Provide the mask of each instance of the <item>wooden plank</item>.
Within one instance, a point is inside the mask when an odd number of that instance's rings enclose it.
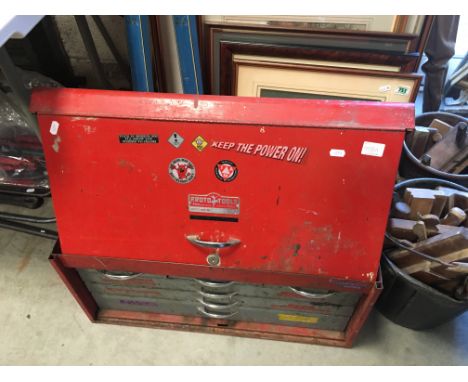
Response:
[[[428,272],[433,268],[437,273],[437,269],[441,266],[437,263],[433,262],[420,258],[421,260],[412,265],[400,269],[404,272],[410,274],[423,271]],[[466,259],[468,259],[468,248],[466,248],[461,250],[450,253],[439,257],[439,259],[446,262],[459,261]]]
[[[468,247],[468,229],[461,227],[453,227],[453,229],[415,244],[413,249],[431,256],[437,257],[464,249]],[[415,254],[405,249],[401,250],[396,250],[390,253],[389,254],[390,259],[401,269],[420,262],[422,257]]]

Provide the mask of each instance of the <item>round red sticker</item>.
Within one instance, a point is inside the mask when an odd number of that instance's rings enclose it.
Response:
[[[221,160],[216,164],[214,169],[215,175],[218,179],[224,182],[230,182],[234,180],[237,176],[238,174],[238,170],[236,165],[232,161],[226,160]]]
[[[177,182],[183,184],[188,183],[194,179],[195,175],[195,168],[192,162],[187,159],[183,158],[177,158],[172,160],[169,166],[169,173],[173,180]]]

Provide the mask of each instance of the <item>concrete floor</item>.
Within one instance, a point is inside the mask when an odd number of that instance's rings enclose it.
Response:
[[[0,228],[0,365],[468,365],[468,312],[447,324],[429,331],[418,332],[397,326],[375,311],[371,315],[353,348],[347,349],[264,340],[153,329],[126,327],[90,323],[48,262],[47,258],[52,248],[52,241],[6,230]],[[39,211],[41,216],[50,216],[51,208],[49,203]],[[0,206],[1,211],[26,213],[30,211]]]

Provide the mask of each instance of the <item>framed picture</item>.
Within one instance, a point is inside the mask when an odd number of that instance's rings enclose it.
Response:
[[[220,50],[223,44],[235,43],[241,45],[253,45],[261,49],[267,49],[261,46],[271,46],[278,50],[282,49],[294,58],[299,58],[299,49],[327,49],[337,51],[358,51],[381,55],[380,61],[368,61],[373,64],[381,64],[385,56],[400,56],[403,62],[396,65],[401,65],[401,72],[411,72],[417,70],[433,20],[433,16],[406,16],[398,19],[398,28],[394,29],[404,32],[383,32],[330,29],[312,29],[276,27],[269,25],[227,25],[207,23],[202,21],[209,16],[199,16],[199,32],[203,61],[204,79],[208,84],[207,89],[214,89],[209,82],[218,81],[213,77],[218,75],[215,69],[221,66]],[[395,57],[389,57],[390,65],[395,65],[394,61]],[[277,16],[282,20],[288,20],[289,16]],[[270,56],[276,55],[266,51],[261,53]],[[254,54],[261,54],[250,51],[243,53]],[[402,57],[413,53],[413,57]],[[309,56],[303,58],[313,58]]]
[[[414,35],[405,35],[389,33],[359,34],[352,32],[338,32],[334,31],[322,32],[287,31],[283,30],[269,29],[264,30],[240,27],[232,27],[226,28],[217,26],[205,25],[202,40],[209,42],[203,47],[205,78],[212,79],[215,73],[214,69],[220,66],[220,51],[222,42],[233,42],[246,44],[267,45],[312,49],[354,50],[373,53],[404,55],[416,49],[417,39]]]
[[[324,67],[318,67],[299,65],[295,67],[283,67],[279,64],[269,65],[235,62],[235,74],[232,81],[233,95],[243,96],[292,98],[331,99],[376,101],[387,102],[414,102],[422,76],[412,74],[370,71],[359,69]]]
[[[373,70],[399,72],[414,72],[418,58],[418,54],[385,54],[369,51],[341,50],[322,48],[300,48],[293,46],[287,46],[267,44],[250,44],[234,42],[227,42],[221,41],[219,52],[219,60],[213,60],[210,76],[207,80],[211,82],[210,89],[212,94],[231,94],[231,77],[234,70],[234,58],[247,55],[257,62],[282,62],[285,66],[288,62],[293,65],[297,63],[306,63],[317,66],[323,65],[327,66],[364,68],[368,70]]]
[[[432,16],[418,15],[295,15],[282,16],[276,15],[208,15],[202,17],[202,22],[206,24],[233,26],[270,27],[281,29],[312,30],[346,30],[364,32],[384,32],[418,34],[422,32],[425,20]]]
[[[354,15],[350,16],[338,15],[288,16],[273,16],[262,15],[258,16],[240,15],[212,15],[208,16],[203,16],[203,22],[209,24],[231,25],[244,26],[261,26],[283,28],[292,28],[308,30],[318,29],[337,30],[349,30],[365,32],[389,32],[404,33],[410,16],[388,15]]]

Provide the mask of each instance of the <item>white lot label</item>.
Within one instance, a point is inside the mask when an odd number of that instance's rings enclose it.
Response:
[[[365,141],[363,144],[361,152],[362,155],[365,155],[378,157],[382,157],[384,153],[385,148],[385,144],[370,142]]]
[[[379,89],[380,92],[387,92],[391,90],[391,86],[389,85],[382,85],[384,86],[380,86]]]
[[[50,128],[50,132],[52,135],[56,135],[58,131],[59,127],[59,123],[56,121],[52,121],[51,124]]]
[[[331,149],[329,154],[333,157],[344,157],[346,155],[346,151],[341,149]]]

